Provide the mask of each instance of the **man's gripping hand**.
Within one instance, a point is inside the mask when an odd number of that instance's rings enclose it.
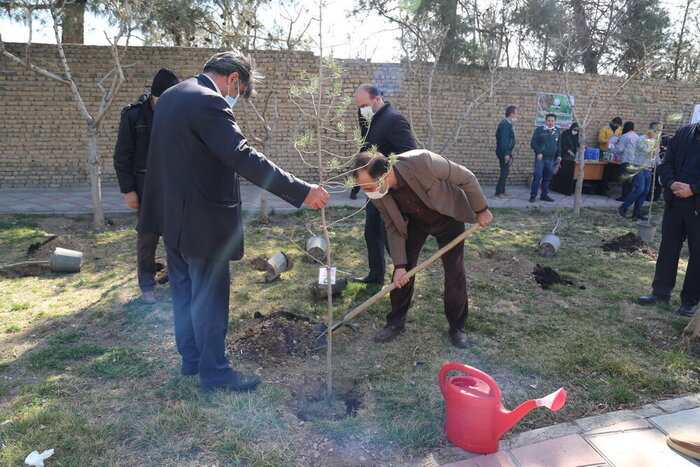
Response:
[[[402,278],[408,271],[404,268],[396,268],[393,273],[392,280],[395,286],[400,289],[404,286],[409,282],[410,278]]]
[[[310,190],[305,199],[303,203],[313,209],[319,209],[324,207],[327,205],[329,198],[329,194],[324,188],[317,185],[312,185]]]
[[[493,216],[490,210],[486,209],[486,210],[476,215],[476,222],[482,227],[487,227],[493,220]]]

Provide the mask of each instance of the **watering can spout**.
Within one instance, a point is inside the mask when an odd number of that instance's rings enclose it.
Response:
[[[561,388],[556,391],[542,398],[529,400],[520,405],[512,411],[507,411],[501,405],[501,412],[499,417],[498,432],[499,437],[502,435],[518,422],[533,409],[539,407],[546,407],[553,411],[559,410],[564,404],[566,400],[566,392],[564,388]]]

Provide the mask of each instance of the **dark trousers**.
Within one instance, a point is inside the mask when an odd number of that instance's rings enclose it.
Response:
[[[188,256],[166,245],[169,280],[173,306],[176,346],[182,358],[183,368],[192,369],[198,368],[203,387],[214,386],[224,382],[234,374],[225,353],[225,338],[228,326],[230,281],[229,261]]]
[[[464,265],[464,243],[463,241],[441,256],[444,273],[444,311],[451,329],[462,329],[466,323],[468,311],[468,303],[466,277]],[[426,225],[409,220],[408,227],[408,236],[406,241],[407,265],[407,271],[416,266],[421,250],[429,234],[434,237],[441,248],[465,231],[464,224],[453,219],[449,219],[436,225]],[[391,311],[387,316],[387,325],[404,326],[414,290],[415,276],[401,289],[395,289],[390,293]]]
[[[538,162],[535,158],[534,165],[534,170],[533,179],[531,187],[531,197],[536,197],[541,181],[541,197],[547,197],[549,185],[551,180],[554,161],[553,159],[543,159]]]
[[[378,209],[374,206],[372,202],[369,202],[366,207],[366,216],[364,234],[368,255],[369,270],[368,277],[373,280],[383,280],[386,271],[384,251],[388,248],[387,236],[385,226]]]
[[[647,169],[640,169],[634,176],[632,180],[632,189],[624,200],[621,206],[625,210],[634,204],[633,213],[634,215],[641,216],[644,202],[651,186],[652,173]]]
[[[679,260],[684,241],[687,237],[689,250],[689,258],[682,290],[680,296],[683,305],[689,307],[694,306],[700,302],[700,215],[696,215],[693,207],[686,207],[672,206],[664,212],[662,224],[662,235],[652,288],[655,295],[665,298],[669,298],[675,285]]]
[[[495,192],[496,196],[506,192],[505,188],[508,176],[509,176],[510,163],[512,162],[512,158],[509,162],[505,162],[505,156],[498,156],[500,168],[500,173],[496,187]]]
[[[141,232],[137,232],[137,274],[139,286],[142,292],[153,291],[155,287],[155,274],[157,270],[155,259],[156,251],[160,235],[156,233]],[[145,178],[145,173],[137,173],[135,174],[136,186],[136,190],[140,205],[143,198],[143,190]],[[136,214],[140,217],[140,209]]]
[[[629,179],[629,169],[631,166],[631,164],[626,162],[620,165],[620,175],[622,179],[622,187],[621,185],[622,191],[621,198],[624,200],[629,194],[632,190],[632,180]]]

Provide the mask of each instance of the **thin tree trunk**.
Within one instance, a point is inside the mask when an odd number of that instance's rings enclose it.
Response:
[[[100,158],[98,150],[98,128],[89,124],[87,129],[88,145],[88,160],[89,176],[93,209],[93,227],[99,230],[104,224],[104,216],[102,206],[101,179],[101,167]]]
[[[678,73],[680,65],[680,57],[682,49],[688,13],[693,0],[687,0],[687,2],[683,18],[681,30],[679,34],[678,46],[677,46],[673,72],[673,79],[678,81]]]
[[[61,21],[62,41],[65,44],[84,44],[84,19],[86,4],[86,0],[74,0],[65,3],[63,7],[63,12]]]

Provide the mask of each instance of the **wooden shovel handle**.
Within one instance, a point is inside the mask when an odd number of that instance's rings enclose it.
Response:
[[[435,253],[429,258],[406,273],[402,278],[410,278],[427,268],[443,255],[473,233],[480,227],[479,224],[474,224],[468,229]],[[395,285],[392,280],[391,284],[385,287],[353,310],[349,312],[339,321],[333,326],[333,331],[341,325],[349,321],[359,314],[363,312],[397,287]]]

